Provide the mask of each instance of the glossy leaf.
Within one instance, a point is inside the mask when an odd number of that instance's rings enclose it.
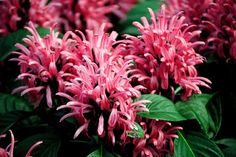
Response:
[[[137,115],[148,118],[153,119],[157,119],[171,121],[179,121],[186,120],[178,111],[172,101],[162,96],[153,94],[144,94],[138,99],[136,100],[148,100],[152,102],[146,105],[146,106],[149,110],[149,112],[138,112]]]
[[[207,109],[207,105],[211,99],[213,95],[211,94],[194,94],[196,95],[192,95],[187,101],[180,101],[176,103],[176,106],[179,112],[180,113],[187,119],[196,119],[200,125],[203,131],[210,136],[211,136],[209,132],[210,128],[212,124],[212,119],[210,114]]]
[[[97,149],[88,155],[87,157],[114,157],[114,155],[109,152],[102,147],[102,146],[101,144],[100,148]],[[117,156],[116,154],[115,156]]]
[[[102,157],[102,149],[100,149],[102,148],[98,149],[89,154],[87,157]]]
[[[176,140],[175,138],[174,145],[175,149],[174,153],[174,157],[196,157],[196,156],[193,151],[193,149],[191,145],[189,143],[185,138],[183,134],[179,131],[178,132],[178,136],[179,136]]]
[[[213,141],[209,139],[205,136],[200,133],[198,133],[192,132],[185,135],[181,132],[179,130],[178,134],[179,138],[177,139],[175,139],[175,143],[174,144],[175,148],[174,157],[216,157],[224,157],[223,153],[222,152],[218,146]]]
[[[187,133],[186,138],[192,146],[193,150],[197,157],[203,156],[206,157],[224,157],[223,153],[222,152],[218,146],[217,146],[215,142],[207,138],[207,137],[200,133],[194,132],[192,132],[188,134]]]

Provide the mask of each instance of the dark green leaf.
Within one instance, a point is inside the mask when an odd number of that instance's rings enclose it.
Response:
[[[89,154],[87,157],[102,157],[102,149],[100,148],[96,150]]]
[[[128,131],[127,134],[129,137],[136,138],[143,138],[144,136],[144,131],[141,126],[137,123],[135,123],[135,125],[136,129],[135,127],[132,131]]]
[[[206,107],[209,114],[210,128],[209,132],[208,133],[209,137],[213,137],[213,136],[215,137],[220,129],[222,121],[222,113],[221,100],[219,96],[220,95],[214,95],[210,101],[207,105]]]
[[[144,94],[138,99],[136,100],[148,100],[152,102],[146,105],[146,106],[149,110],[149,112],[138,112],[137,115],[148,118],[153,119],[157,119],[171,121],[179,121],[186,120],[178,111],[172,101],[162,96],[153,94]]]
[[[224,154],[225,157],[232,157],[236,156],[236,139],[226,138],[227,139],[223,139],[216,141],[217,144],[221,146],[221,145],[225,147],[223,148],[222,149],[222,150]]]
[[[139,34],[137,28],[136,28],[131,24],[135,21],[140,21],[140,18],[144,16],[148,18],[148,20],[150,16],[147,8],[151,8],[155,11],[157,11],[159,8],[162,1],[163,0],[143,0],[145,1],[141,1],[132,8],[128,13],[126,18],[118,24],[116,29],[121,33],[124,34],[124,33],[127,34],[137,35]]]
[[[193,151],[192,147],[189,143],[185,138],[181,132],[179,130],[178,132],[178,136],[179,136],[176,140],[175,138],[174,145],[175,149],[174,150],[174,157],[196,157],[196,156]]]
[[[193,150],[197,157],[224,157],[223,153],[222,152],[218,146],[217,146],[215,142],[207,138],[207,137],[200,133],[194,132],[192,132],[188,134],[187,133],[186,138],[192,146]]]
[[[27,111],[31,111],[33,110],[33,106],[27,101],[22,97],[14,95],[12,95],[8,94],[0,93],[0,114],[3,114],[9,112],[18,110]]]
[[[0,55],[0,61],[5,59],[9,56],[11,52],[17,50],[17,48],[15,46],[16,43],[21,43],[21,44],[25,43],[21,40],[25,37],[30,34],[26,29],[21,29],[17,31],[9,34],[8,36],[0,38],[0,48],[1,46]],[[37,30],[40,35],[40,36],[44,36],[50,32],[49,29],[43,28],[37,28]]]
[[[32,145],[39,141],[43,141],[43,143],[35,149],[33,151],[31,155],[37,157],[58,157],[58,152],[60,148],[61,142],[60,138],[56,135],[51,133],[45,133],[43,134],[37,134],[29,137],[18,143],[17,143],[16,147],[14,151],[17,156],[24,157],[27,152]]]
[[[101,144],[100,148],[99,148],[88,155],[87,157],[113,157],[115,156],[103,148],[103,147]]]
[[[217,145],[211,140],[209,139],[205,136],[200,133],[198,133],[192,132],[186,135],[185,135],[179,131],[178,132],[179,138],[177,139],[175,139],[175,145],[174,143],[175,148],[174,157],[224,157],[223,153],[221,151]]]
[[[7,131],[14,125],[21,120],[28,116],[29,113],[28,112],[20,111],[12,111],[14,112],[10,112],[0,115],[0,134],[1,134]]]
[[[210,136],[209,133],[210,126],[211,124],[211,120],[210,115],[206,107],[213,95],[209,94],[194,94],[196,95],[192,95],[187,101],[180,101],[176,103],[176,106],[179,112],[180,113],[187,119],[196,119],[200,125],[203,131]]]

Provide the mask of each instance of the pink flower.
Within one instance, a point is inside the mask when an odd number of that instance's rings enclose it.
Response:
[[[72,35],[77,41],[78,49],[70,54],[79,56],[72,58],[68,53],[68,59],[73,63],[77,63],[71,65],[72,71],[71,75],[66,70],[63,76],[71,76],[71,80],[65,81],[65,92],[59,92],[58,95],[65,97],[69,99],[68,103],[59,107],[58,109],[68,108],[72,111],[61,118],[61,120],[73,116],[78,122],[80,126],[77,130],[74,137],[75,138],[81,134],[82,132],[88,134],[86,135],[96,134],[101,138],[107,138],[111,143],[115,144],[115,140],[120,138],[124,141],[126,137],[126,131],[133,129],[137,111],[147,111],[144,104],[148,101],[143,101],[133,102],[132,98],[141,96],[140,91],[144,87],[140,86],[132,87],[130,83],[130,79],[128,77],[129,69],[131,62],[129,61],[124,61],[121,55],[119,55],[124,49],[124,45],[116,42],[117,33],[113,32],[109,35],[104,32],[105,25],[102,25],[97,33],[90,30],[87,31],[87,40],[84,36],[81,40],[76,34]],[[115,131],[119,131],[123,134],[119,137]],[[94,129],[88,129],[88,127],[92,128]]]
[[[201,93],[201,92],[198,86],[210,87],[206,84],[211,82],[207,79],[202,77],[199,77],[196,69],[195,65],[203,63],[204,59],[202,56],[196,53],[193,48],[198,45],[201,45],[205,43],[199,41],[193,42],[190,41],[193,37],[199,35],[200,31],[189,31],[191,28],[191,26],[187,26],[183,23],[184,17],[179,14],[175,15],[169,21],[165,15],[165,7],[163,4],[157,18],[152,10],[150,8],[149,10],[151,17],[151,25],[145,17],[140,18],[143,24],[134,21],[134,24],[138,29],[141,34],[139,37],[129,36],[131,35],[126,35],[127,39],[126,43],[128,48],[128,51],[125,58],[134,61],[134,69],[132,70],[132,74],[133,81],[146,87],[147,90],[146,93],[156,93],[161,92],[162,88],[163,90],[172,89],[177,85],[183,88],[182,98],[186,99],[187,97],[191,96],[193,92],[196,93]]]
[[[0,17],[1,18],[0,23],[0,35],[4,35],[8,34],[9,31],[16,31],[18,27],[17,24],[22,18],[18,15],[19,10],[21,10],[19,1],[17,0],[2,0],[0,3],[0,8],[1,12]]]
[[[236,55],[235,51],[236,43],[235,39],[236,35],[236,22],[235,13],[236,11],[235,0],[215,0],[217,1],[209,0],[201,0],[197,1],[191,0],[186,1],[182,0],[167,0],[168,6],[166,12],[169,16],[175,15],[179,11],[183,11],[186,18],[185,22],[188,24],[195,24],[198,30],[202,30],[201,38],[197,38],[194,40],[201,40],[205,42],[205,46],[201,46],[195,50],[199,53],[204,54],[207,52],[209,53],[216,54],[220,58],[226,59],[227,62],[231,58],[234,62],[236,59]]]
[[[0,157],[13,157],[14,150],[15,140],[13,133],[10,129],[9,131],[11,136],[11,143],[7,146],[8,147],[4,149],[0,147]],[[33,149],[34,149],[38,146],[44,142],[41,141],[39,141],[32,146],[30,148],[27,153],[25,157],[31,157],[30,154],[32,153]],[[6,135],[4,134],[2,135],[0,135],[0,139],[6,137]]]
[[[138,0],[109,0],[113,3],[111,4],[115,4],[119,7],[117,9],[113,10],[113,13],[121,19],[124,19],[125,18],[128,11],[137,3],[138,3]]]
[[[53,1],[49,2],[49,0],[31,0],[30,2],[29,17],[29,21],[31,21],[37,25],[43,27],[49,28],[56,24],[60,21],[60,14],[61,4]]]
[[[64,26],[65,31],[74,30],[76,29],[81,30],[89,29],[96,30],[102,23],[106,23],[106,29],[110,28],[112,25],[107,15],[117,8],[117,6],[112,4],[110,4],[110,0],[81,0],[77,1],[71,0],[54,0],[57,2],[61,3],[62,7],[61,14],[62,19],[61,22]]]
[[[179,137],[176,135],[176,131],[182,129],[181,127],[174,127],[168,122],[154,120],[150,120],[146,119],[140,123],[144,131],[144,138],[134,138],[133,141],[134,148],[133,153],[133,157],[138,157],[136,156],[145,157],[164,157],[167,153],[172,154],[173,154],[174,150],[174,144],[173,139]]]
[[[36,106],[41,102],[42,98],[45,98],[48,106],[51,107],[53,103],[52,97],[55,93],[59,91],[63,88],[61,83],[62,79],[60,75],[60,66],[63,66],[63,59],[61,56],[61,51],[66,51],[67,47],[65,42],[62,43],[62,39],[58,38],[59,33],[52,30],[51,29],[51,33],[42,38],[39,35],[37,31],[30,21],[29,26],[25,28],[31,32],[32,36],[27,36],[29,37],[23,39],[27,47],[21,44],[16,44],[16,47],[20,49],[20,52],[12,52],[20,57],[11,59],[11,60],[18,61],[18,65],[20,66],[20,70],[21,74],[16,78],[23,81],[23,85],[15,89],[13,93],[19,92],[23,95],[29,92],[30,97]]]
[[[59,14],[60,12],[59,7],[60,9],[60,4],[55,2],[50,2],[47,0],[33,0],[29,1],[11,0],[1,0],[0,3],[0,8],[1,12],[0,17],[1,18],[0,25],[0,35],[6,35],[10,32],[16,31],[19,29],[23,28],[28,22],[28,21],[32,21],[35,25],[43,27],[48,27],[48,28],[52,26],[57,22],[58,22],[60,16]]]
[[[61,19],[60,24],[64,27],[65,31],[76,30],[84,30],[88,29],[97,31],[97,30],[101,24],[106,23],[106,24],[105,31],[113,26],[111,19],[111,15],[115,15],[120,19],[124,18],[126,14],[133,6],[135,4],[139,1],[135,0],[102,0],[76,0],[78,1],[70,0],[55,0],[53,1],[58,2],[62,5],[61,14]]]
[[[181,11],[183,11],[183,15],[185,16],[185,21],[183,22],[190,24],[188,25],[195,24],[200,24],[203,16],[203,13],[208,9],[209,5],[214,1],[212,0],[166,0],[166,3],[167,7],[165,11],[166,11],[166,15],[167,17],[171,17],[177,14]]]
[[[205,31],[205,34],[206,46],[203,50],[203,54],[205,50],[206,51],[210,52],[215,53],[221,58],[227,59],[225,60],[231,59],[236,62],[236,52],[235,54],[236,46],[236,7],[235,0],[217,0],[212,3],[209,6],[207,10],[203,15],[204,19],[199,27]]]

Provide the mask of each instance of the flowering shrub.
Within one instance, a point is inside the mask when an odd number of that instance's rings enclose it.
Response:
[[[225,123],[235,116],[235,66],[235,5],[233,0],[199,1],[185,0],[168,0],[164,2],[156,0],[146,0],[142,1],[134,0],[46,0],[42,1],[34,0],[1,0],[0,5],[1,12],[0,31],[0,98],[0,157],[11,157],[15,156],[24,157],[62,157],[66,156],[109,157],[131,156],[136,157],[191,157],[202,156],[211,157],[236,156],[235,148],[236,144],[235,129]]]

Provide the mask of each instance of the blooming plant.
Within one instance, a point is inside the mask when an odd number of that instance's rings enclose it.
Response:
[[[235,30],[235,0],[203,0],[199,1],[187,0],[66,0],[1,0],[0,5],[1,15],[0,30],[0,157],[62,157],[66,156],[95,157],[195,157],[231,157],[236,156],[236,142],[235,129],[226,121],[232,121],[236,114],[236,88],[235,44],[236,39]]]

